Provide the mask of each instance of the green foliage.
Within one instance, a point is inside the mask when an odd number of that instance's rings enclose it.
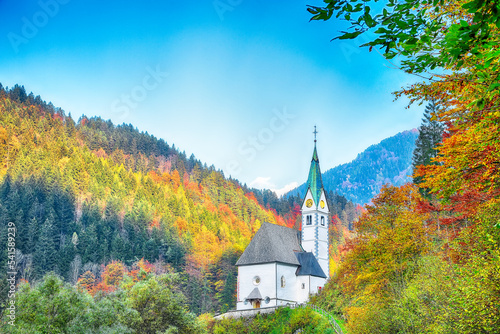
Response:
[[[312,296],[310,300],[310,303],[330,312],[334,316],[337,318],[342,318],[345,309],[348,305],[347,298],[343,295],[342,290],[338,283],[336,279],[330,279],[326,284],[319,294]]]
[[[276,334],[281,333],[295,333],[299,332],[304,333],[336,333],[330,324],[327,318],[306,307],[294,309],[282,308],[273,313],[265,315],[258,315],[253,318],[225,319],[216,322],[210,332],[216,334],[223,333],[272,333]]]
[[[394,301],[386,308],[387,318],[399,332],[412,333],[441,333],[456,332],[465,333],[465,331],[459,331],[456,327],[456,322],[461,314],[454,304],[453,299],[457,292],[455,287],[457,276],[454,266],[435,256],[426,256],[420,259],[419,270],[418,274],[413,279],[409,281],[406,287]]]
[[[191,313],[187,309],[184,297],[178,288],[179,284],[176,274],[166,274],[158,276],[150,275],[137,283],[131,282],[129,277],[124,283],[123,287],[113,292],[106,293],[102,292],[93,297],[84,290],[78,289],[65,283],[57,276],[53,274],[47,274],[42,281],[32,287],[26,283],[21,284],[16,294],[15,303],[16,307],[14,325],[10,324],[9,309],[4,310],[0,326],[0,332],[5,333],[48,333],[52,334],[59,333],[172,333],[202,333],[206,331],[204,325]]]
[[[500,333],[500,287],[498,283],[500,279],[500,229],[497,224],[500,214],[500,202],[497,200],[479,211],[476,216],[474,228],[464,230],[457,239],[455,239],[452,246],[455,251],[456,261],[460,264],[457,270],[457,277],[455,287],[456,291],[453,296],[454,306],[460,310],[460,318],[456,320],[456,327],[460,333]]]
[[[477,0],[461,1],[428,0],[406,0],[400,1],[390,0],[379,6],[373,5],[380,0],[367,1],[357,0],[328,0],[326,7],[309,6],[309,10],[313,15],[311,20],[328,20],[335,14],[336,18],[346,20],[350,25],[351,32],[344,32],[336,38],[343,39],[351,39],[369,31],[376,34],[376,38],[364,45],[372,47],[378,47],[384,50],[384,56],[389,59],[399,55],[407,58],[402,61],[403,69],[409,72],[421,72],[439,67],[459,69],[460,61],[471,52],[473,56],[483,59],[478,52],[493,46],[493,42],[490,38],[493,33],[491,26],[498,26],[500,19],[500,13],[497,2],[493,0],[481,1]],[[459,5],[464,12],[460,17],[454,5]],[[449,7],[449,11],[441,10],[440,6]],[[469,14],[468,20],[460,19]],[[372,9],[376,9],[377,13],[373,13]]]
[[[235,292],[237,288],[237,279],[238,273],[237,269],[234,265],[242,253],[232,249],[228,249],[222,256],[218,262],[211,266],[210,270],[211,274],[210,276],[214,282],[212,283],[217,292],[216,295],[217,300],[220,306],[220,312],[225,312],[231,309],[233,309],[237,302]]]
[[[74,220],[75,203],[70,192],[60,187],[59,182],[49,185],[41,178],[32,177],[14,180],[7,176],[1,185],[4,189],[0,198],[0,204],[5,211],[5,218],[0,221],[0,227],[5,230],[11,214],[18,230],[19,241],[16,246],[23,254],[33,257],[33,261],[24,263],[26,266],[21,267],[20,277],[30,280],[41,278],[47,271],[56,271],[69,279],[70,263],[79,255],[84,263],[104,263],[112,258],[119,259],[131,264],[137,258],[144,258],[152,262],[160,257],[177,267],[182,264],[185,251],[176,234],[164,227],[150,231],[144,228],[139,229],[135,226],[145,225],[149,222],[139,221],[132,215],[126,216],[123,226],[118,216],[121,213],[110,205],[106,207],[106,216],[102,215],[98,206],[92,203],[86,203],[81,207],[79,221]],[[77,243],[72,243],[75,234]],[[20,238],[23,236],[27,237],[25,241]],[[17,209],[18,214],[14,215]]]
[[[140,320],[131,324],[131,326],[137,333],[201,333],[203,329],[193,314],[188,312],[184,296],[178,291],[177,286],[179,283],[177,277],[171,274],[166,274],[159,276],[151,276],[147,279],[134,284],[126,293],[130,306],[139,313]]]
[[[449,119],[456,121],[464,121],[464,113],[473,117],[477,116],[476,111],[495,111],[500,91],[498,81],[500,73],[498,69],[500,54],[498,47],[500,39],[500,6],[497,0],[391,0],[382,2],[378,0],[325,0],[326,7],[311,6],[308,8],[313,20],[327,20],[334,16],[349,23],[347,31],[341,32],[340,39],[351,39],[368,32],[374,33],[365,46],[383,49],[383,55],[387,60],[397,56],[402,70],[408,73],[427,73],[428,82],[415,85],[403,93],[413,96],[412,101],[434,98],[445,104],[455,107],[460,104],[459,113],[451,113]],[[438,69],[435,73],[428,73]]]
[[[41,227],[40,233],[33,257],[34,264],[35,268],[35,272],[41,277],[43,273],[47,271],[51,271],[55,270],[57,263],[56,255],[57,257],[55,238],[56,232],[53,225],[53,217],[49,216],[45,221]]]
[[[63,283],[61,279],[53,274],[47,274],[41,282],[33,287],[25,283],[20,285],[16,298],[15,327],[7,322],[11,319],[7,318],[8,310],[4,311],[0,328],[3,333],[49,333],[53,334],[60,333],[132,333],[132,330],[125,325],[125,321],[130,322],[137,321],[138,317],[137,312],[128,307],[122,298],[117,295],[106,296],[96,301],[89,295],[67,284]]]

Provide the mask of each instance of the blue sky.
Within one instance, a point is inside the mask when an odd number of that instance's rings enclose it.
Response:
[[[323,171],[351,160],[367,147],[399,132],[420,126],[423,107],[405,108],[406,100],[393,102],[392,92],[418,80],[393,68],[378,54],[358,47],[363,41],[330,41],[343,26],[341,22],[310,22],[306,4],[321,5],[320,0],[271,2],[254,0],[140,1],[48,0],[35,1],[0,0],[0,82],[5,86],[19,84],[69,113],[77,120],[82,114],[110,119],[115,123],[130,123],[142,130],[161,138],[201,160],[250,185],[278,189],[306,180],[313,147],[313,128],[318,127],[318,152]]]

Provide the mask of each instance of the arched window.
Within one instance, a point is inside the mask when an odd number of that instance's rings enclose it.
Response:
[[[284,288],[286,284],[286,281],[284,276],[281,276],[281,288]]]
[[[325,217],[323,216],[321,216],[321,225],[324,226],[325,226]]]

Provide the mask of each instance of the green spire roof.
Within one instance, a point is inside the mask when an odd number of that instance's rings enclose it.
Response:
[[[315,205],[318,206],[323,186],[322,182],[318,156],[316,148],[316,143],[315,145],[313,155],[310,168],[307,184],[308,189],[310,189],[312,194]]]

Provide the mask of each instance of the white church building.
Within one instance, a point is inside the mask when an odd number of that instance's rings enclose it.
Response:
[[[302,222],[301,231],[264,222],[236,263],[238,270],[237,295],[237,310],[268,307],[307,302],[311,294],[316,294],[325,284],[329,276],[328,229],[328,223],[329,211],[323,187],[315,139],[314,150],[307,183],[307,191],[301,208],[302,216]]]

